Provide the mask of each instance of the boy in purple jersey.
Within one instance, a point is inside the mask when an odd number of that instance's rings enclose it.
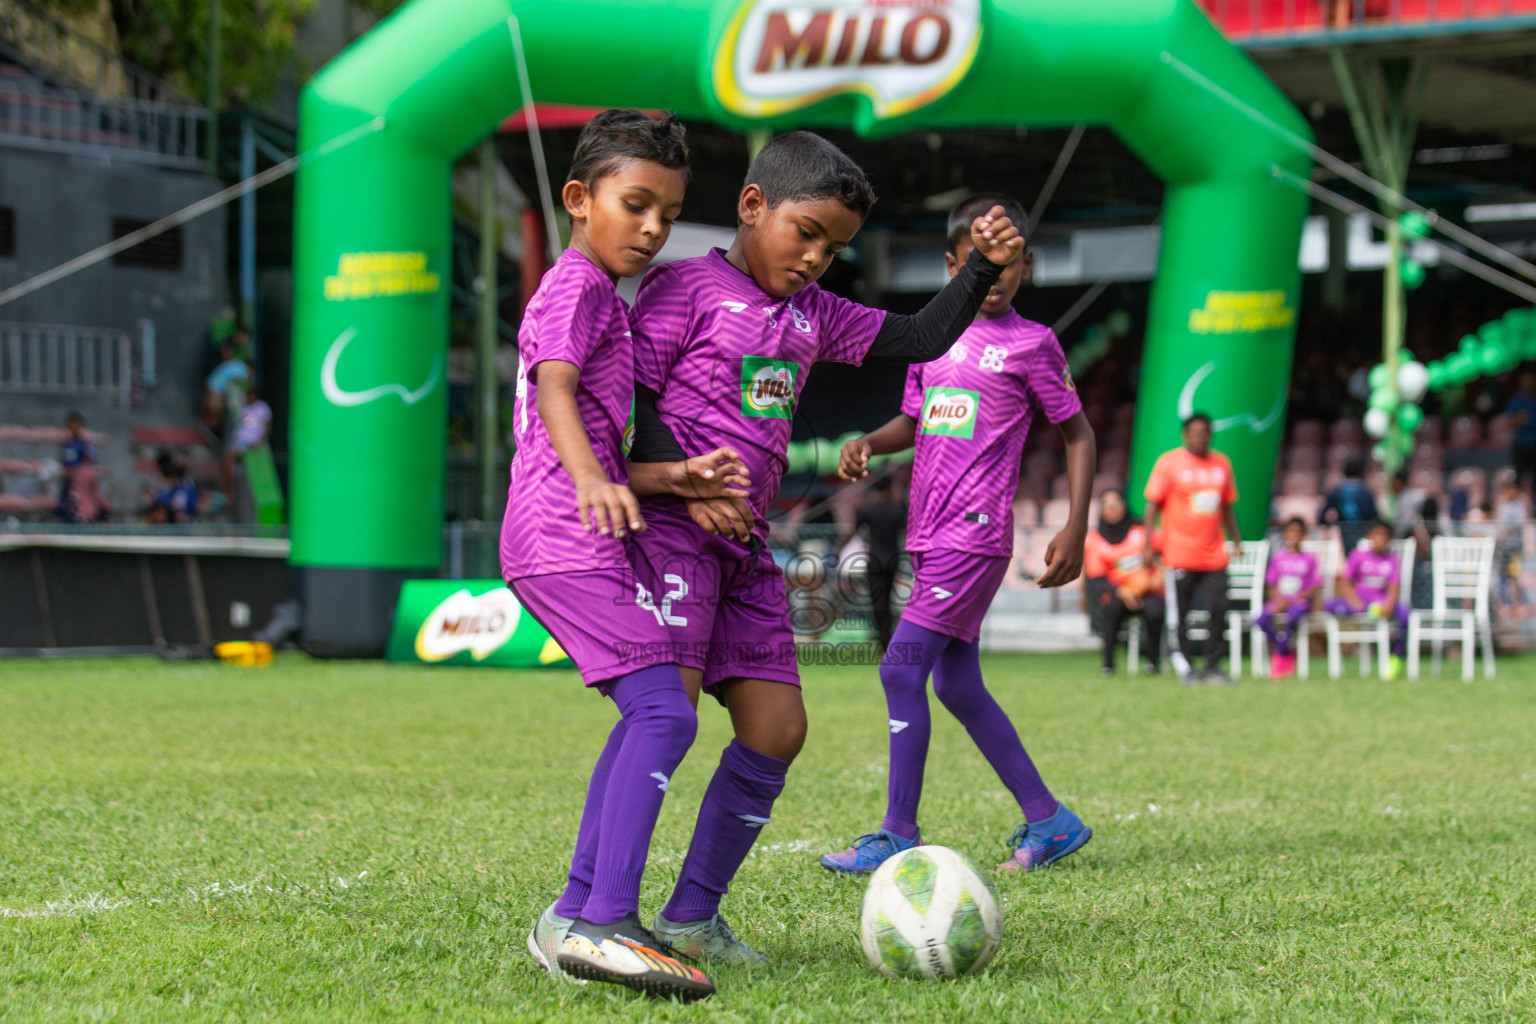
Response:
[[[1271,679],[1291,678],[1295,669],[1294,637],[1301,619],[1314,610],[1313,603],[1323,584],[1316,556],[1301,549],[1308,533],[1305,521],[1293,517],[1283,528],[1284,546],[1270,558],[1266,576],[1267,598],[1263,610],[1254,622],[1270,639],[1274,646],[1271,661]]]
[[[804,742],[807,727],[783,576],[766,548],[767,519],[783,473],[794,408],[816,361],[924,362],[944,353],[969,323],[1006,264],[1016,260],[1023,242],[1000,210],[984,211],[969,227],[976,251],[945,290],[915,316],[889,315],[824,292],[814,283],[862,225],[875,197],[862,170],[831,143],[809,132],[791,132],[773,139],[753,161],[738,201],[738,231],[730,249],[657,267],[644,280],[633,314],[637,382],[659,392],[659,417],[689,452],[728,445],[740,452],[752,481],[746,517],[753,533],[746,543],[714,534],[691,517],[699,511],[670,497],[644,502],[649,531],[637,538],[642,582],[651,590],[682,652],[683,676],[692,693],[707,687],[729,711],[735,733],[709,786],[675,893],[653,923],[654,932],[685,957],[750,961],[763,959],[735,937],[719,914],[719,901],[769,817],[789,767]],[[731,527],[728,514],[711,521],[719,531]]]
[[[715,990],[706,975],[671,958],[638,920],[638,892],[648,847],[669,778],[694,740],[697,719],[677,665],[655,655],[671,639],[661,616],[636,596],[625,536],[645,529],[635,494],[666,490],[687,494],[746,494],[727,485],[747,482],[733,453],[725,449],[682,463],[626,467],[623,447],[626,424],[637,401],[627,310],[614,287],[618,278],[639,273],[666,241],[689,178],[684,130],[671,114],[658,121],[636,110],[609,110],[595,117],[582,131],[562,198],[572,220],[571,242],[532,296],[519,333],[520,363],[514,426],[517,442],[501,539],[503,574],[524,609],[547,628],[577,664],[585,682],[613,699],[621,714],[594,769],[565,893],[542,915],[529,936],[529,952],[552,973],[612,982],[653,993],[700,999]]]
[[[930,735],[927,682],[931,672],[939,701],[962,723],[1018,803],[1024,820],[1009,842],[1013,851],[1001,870],[1032,870],[1073,853],[1088,841],[1093,831],[1050,793],[1007,716],[983,684],[979,662],[979,627],[1011,561],[1013,529],[1012,508],[1026,435],[1037,409],[1059,428],[1064,439],[1072,505],[1067,526],[1049,543],[1040,587],[1065,585],[1081,573],[1096,455],[1094,434],[1086,419],[1058,339],[1050,329],[1022,318],[1011,308],[1014,295],[1031,270],[1030,253],[1005,269],[970,327],[945,357],[909,368],[900,414],[881,428],[843,446],[839,474],[851,481],[866,476],[869,457],[915,448],[907,545],[914,564],[914,588],[879,671],[889,710],[890,752],[887,813],[879,830],[856,838],[849,849],[821,857],[822,866],[842,874],[868,874],[896,853],[920,844],[917,814]],[[951,275],[969,256],[968,224],[977,211],[1000,205],[1010,218],[1023,222],[1023,209],[1009,196],[978,195],[962,202],[950,212],[947,262]]]
[[[1336,582],[1337,595],[1326,603],[1325,609],[1336,617],[1365,614],[1375,618],[1393,618],[1395,622],[1392,644],[1392,657],[1388,667],[1388,678],[1394,678],[1401,670],[1401,660],[1406,648],[1406,633],[1410,612],[1408,605],[1399,602],[1401,565],[1399,557],[1391,549],[1392,529],[1386,522],[1377,521],[1371,525],[1365,537],[1370,546],[1353,550]]]

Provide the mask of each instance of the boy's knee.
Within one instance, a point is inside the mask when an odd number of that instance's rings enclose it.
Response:
[[[920,666],[897,661],[885,661],[879,667],[879,673],[882,684],[887,691],[903,691],[921,688],[925,683],[924,675]]]

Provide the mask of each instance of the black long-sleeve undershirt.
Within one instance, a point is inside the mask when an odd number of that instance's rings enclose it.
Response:
[[[974,249],[949,283],[916,314],[887,314],[865,358],[865,362],[909,363],[926,362],[945,354],[970,324],[1003,269]],[[688,457],[671,431],[662,421],[657,410],[658,392],[638,382],[635,388],[635,433],[628,460],[634,462],[678,462]]]
[[[944,354],[970,325],[1003,269],[973,248],[968,258],[948,284],[917,313],[910,315],[887,314],[863,362],[908,363],[928,362]]]
[[[645,385],[637,382],[635,386],[635,431],[628,460],[635,463],[674,462],[685,460],[687,456],[671,431],[661,419],[656,406],[660,396],[656,391]]]

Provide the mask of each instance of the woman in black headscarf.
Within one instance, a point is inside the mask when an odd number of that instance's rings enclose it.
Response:
[[[1114,655],[1119,631],[1127,615],[1141,615],[1144,622],[1142,641],[1147,657],[1149,674],[1160,672],[1160,651],[1166,611],[1161,567],[1144,565],[1145,529],[1129,512],[1122,492],[1111,488],[1100,497],[1099,528],[1088,536],[1085,548],[1085,574],[1091,578],[1104,578],[1104,583],[1098,589],[1102,609],[1103,643],[1103,674],[1108,676],[1114,673]]]

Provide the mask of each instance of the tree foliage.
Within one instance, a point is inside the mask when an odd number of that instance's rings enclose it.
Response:
[[[209,67],[208,32],[211,0],[53,0],[53,6],[77,17],[109,13],[122,56],[175,85],[200,102],[205,98]],[[316,0],[215,0],[219,5],[221,106],[228,103],[264,103],[271,100],[283,72],[298,70],[294,46],[298,23],[314,8]],[[387,5],[388,0],[372,0],[366,6]]]

